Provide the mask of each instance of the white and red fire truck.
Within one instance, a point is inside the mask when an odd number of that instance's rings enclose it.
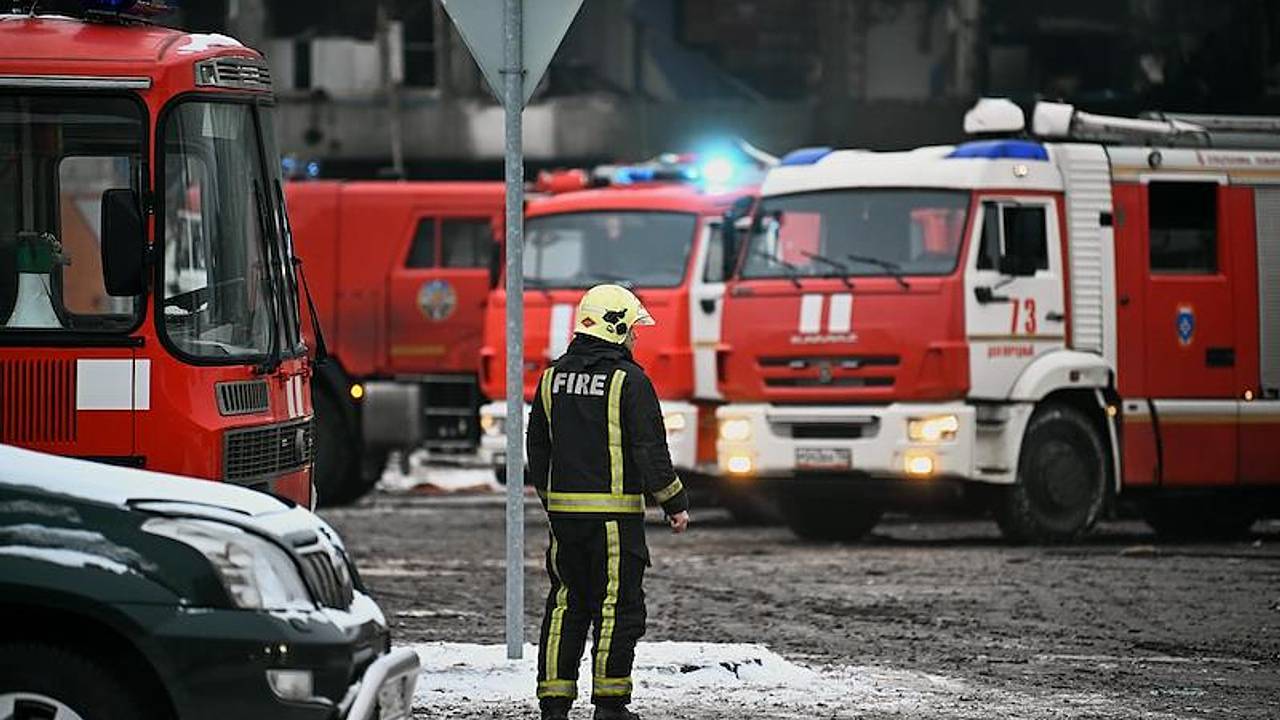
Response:
[[[1132,499],[1157,531],[1226,534],[1244,530],[1260,515],[1276,511],[1280,483],[1280,151],[1280,122],[1260,118],[1165,116],[1131,119],[1091,115],[1062,104],[1038,104],[1028,140],[1022,110],[1008,101],[982,100],[966,118],[966,130],[991,136],[955,146],[885,153],[815,149],[794,152],[768,174],[737,273],[725,299],[717,457],[723,469],[771,488],[795,532],[809,538],[852,539],[870,530],[886,508],[932,506],[952,499],[992,510],[1005,536],[1022,541],[1066,540],[1087,530],[1115,498]]]
[[[260,487],[308,505],[311,501],[310,361],[299,330],[298,294],[273,129],[273,99],[269,70],[259,54],[227,36],[185,33],[145,22],[163,3],[139,0],[85,1],[77,17],[23,14],[0,15],[0,362],[0,442],[61,454]]]
[[[632,287],[658,323],[644,332],[637,349],[637,360],[653,378],[662,406],[673,463],[692,488],[707,491],[716,472],[714,411],[719,402],[715,373],[715,350],[719,342],[725,270],[732,268],[722,245],[721,218],[736,204],[749,205],[759,173],[755,165],[743,164],[736,182],[731,169],[714,159],[666,156],[652,163],[544,175],[535,187],[541,194],[528,202],[526,210],[525,283],[525,394],[529,400],[543,369],[565,351],[571,339],[575,305],[588,287],[612,281]],[[505,294],[501,282],[491,295],[486,314],[480,376],[485,394],[496,401],[481,408],[481,449],[501,476],[506,440],[505,371]],[[768,512],[751,498],[721,487],[722,500],[743,517],[758,517]],[[708,186],[706,174],[717,176],[721,182]]]

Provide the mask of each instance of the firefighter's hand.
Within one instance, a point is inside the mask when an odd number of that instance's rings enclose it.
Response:
[[[674,534],[680,534],[686,531],[689,521],[689,515],[687,511],[682,511],[672,516],[668,516],[668,521]]]

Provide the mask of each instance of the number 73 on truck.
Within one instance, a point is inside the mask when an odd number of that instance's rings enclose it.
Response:
[[[1131,501],[1159,532],[1231,535],[1280,508],[1280,158],[1280,121],[1270,118],[1157,115],[1138,119],[1098,116],[1056,102],[1037,105],[1029,137],[1022,109],[1007,100],[982,100],[966,117],[966,131],[984,136],[963,144],[888,153],[813,149],[792,153],[767,175],[736,274],[727,287],[718,374],[725,404],[718,408],[717,456],[724,472],[770,490],[795,532],[807,537],[850,540],[870,530],[885,510],[958,504],[992,512],[1005,535],[1020,542],[1066,540],[1085,532],[1114,501]]]

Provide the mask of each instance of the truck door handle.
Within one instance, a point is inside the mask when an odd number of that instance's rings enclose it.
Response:
[[[1050,311],[1045,316],[1046,321],[1051,322],[1061,322],[1065,321],[1065,314],[1060,312]]]
[[[975,299],[981,304],[1006,303],[1011,301],[1011,297],[995,294],[993,288],[986,286],[978,286],[974,288]]]
[[[713,298],[704,298],[700,300],[700,307],[705,314],[711,314],[715,312],[716,306],[716,300]]]
[[[1205,362],[1208,367],[1234,367],[1235,359],[1234,348],[1226,347],[1211,347],[1206,350],[1206,358]]]

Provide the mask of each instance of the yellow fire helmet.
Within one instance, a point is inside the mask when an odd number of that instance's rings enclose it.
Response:
[[[579,302],[574,331],[619,344],[624,342],[632,326],[650,326],[656,323],[636,295],[624,287],[613,284],[600,284],[588,290]]]

